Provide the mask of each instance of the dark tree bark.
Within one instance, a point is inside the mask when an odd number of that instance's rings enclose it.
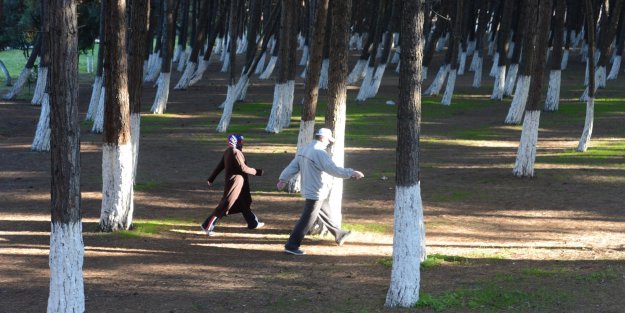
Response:
[[[130,108],[131,113],[140,113],[141,107],[141,95],[143,75],[143,62],[147,54],[148,23],[149,9],[149,0],[131,0],[131,9],[130,28],[128,54],[128,85]]]
[[[555,0],[555,14],[553,17],[554,23],[552,52],[550,62],[550,66],[551,70],[561,70],[562,61],[565,30],[564,25],[565,14],[566,12],[565,0]]]
[[[623,0],[614,1],[614,3],[610,7],[609,14],[609,21],[606,20],[605,27],[601,29],[601,35],[598,48],[601,54],[597,65],[599,67],[606,67],[611,55],[610,51],[610,47],[614,39],[617,29],[621,12],[623,5]],[[603,18],[608,18],[604,16]]]
[[[173,49],[174,39],[175,31],[174,33],[175,24],[173,10],[173,0],[164,0],[164,27],[162,43],[162,48],[161,52],[162,60],[161,73],[171,73],[171,61],[173,54]]]
[[[181,3],[181,13],[182,17],[180,29],[180,33],[178,39],[178,45],[185,47],[187,43],[189,23],[189,13],[190,3],[188,3],[192,0],[179,0]]]
[[[196,63],[198,62],[199,53],[202,48],[204,40],[206,36],[208,15],[209,15],[209,10],[213,7],[211,6],[216,0],[199,0],[198,7],[199,13],[198,28],[196,32],[193,40],[191,53],[189,58],[189,62]]]
[[[46,38],[49,56],[55,61],[50,64],[49,76],[51,80],[63,84],[51,84],[50,97],[51,111],[50,116],[51,138],[51,220],[52,224],[50,238],[50,292],[48,302],[48,312],[83,312],[85,308],[82,269],[84,250],[82,234],[80,207],[81,200],[80,187],[80,125],[78,121],[78,43],[77,36],[78,32],[76,2],[71,0],[50,2],[49,11],[51,15],[50,24],[50,33]]]
[[[314,121],[318,98],[319,82],[323,53],[323,44],[324,40],[327,16],[329,5],[329,0],[319,0],[317,3],[317,9],[314,20],[314,25],[312,29],[309,61],[306,76],[306,81],[304,102],[301,121]]]
[[[260,1],[256,1],[252,0],[250,3],[250,9],[248,23],[247,41],[248,43],[246,54],[246,65],[245,69],[247,69],[251,63],[254,57],[257,52],[258,47],[256,43],[256,38],[261,25],[261,13],[262,13]],[[264,31],[268,31],[265,28]]]
[[[537,29],[534,40],[534,52],[532,55],[532,59],[531,70],[532,68],[530,86],[526,108],[527,111],[541,110],[544,102],[544,94],[543,92],[544,88],[545,72],[547,68],[546,55],[551,21],[552,5],[552,0],[539,0],[538,13]]]

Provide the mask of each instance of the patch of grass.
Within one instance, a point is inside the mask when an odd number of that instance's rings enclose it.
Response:
[[[517,290],[491,284],[487,284],[473,288],[464,288],[436,295],[422,293],[419,300],[415,306],[422,308],[430,308],[436,311],[441,311],[449,309],[473,309],[482,312],[521,311],[539,311],[544,308],[546,303],[553,303],[564,296],[551,289],[542,288],[531,292],[521,290]]]
[[[574,277],[578,281],[590,282],[599,283],[604,283],[604,282],[617,280],[619,277],[619,273],[613,268],[608,268],[607,270],[589,273],[579,274]],[[625,275],[621,274],[620,278],[625,278]]]
[[[429,195],[429,197],[431,201],[440,202],[454,202],[463,201],[468,199],[475,194],[467,191],[453,191],[451,192],[443,192],[433,193]]]
[[[392,257],[383,257],[379,259],[375,262],[379,265],[381,265],[387,268],[392,268]]]
[[[160,220],[136,220],[134,221],[130,230],[125,230],[117,232],[110,234],[118,234],[120,238],[125,239],[129,239],[141,237],[158,234],[163,232],[169,229],[173,226],[184,227],[190,227],[196,224],[192,220],[182,219],[162,219]]]
[[[522,273],[526,275],[537,277],[549,277],[568,272],[572,271],[571,270],[566,268],[561,267],[557,268],[553,267],[555,268],[546,269],[542,268],[528,268],[522,269]]]
[[[148,191],[154,189],[159,186],[159,183],[152,181],[149,181],[145,182],[136,182],[134,186],[134,190],[137,191]]]
[[[442,265],[458,265],[460,264],[467,265],[470,263],[468,258],[458,256],[454,256],[438,254],[427,255],[426,261],[425,259],[421,264],[421,269],[425,269],[434,267]]]
[[[371,224],[348,223],[344,223],[343,226],[344,229],[363,233],[388,233],[392,231],[392,227],[389,225],[381,224],[377,224],[369,223]]]
[[[537,156],[537,163],[568,164],[597,165],[604,165],[611,164],[616,167],[620,168],[625,167],[625,163],[623,157],[625,154],[625,142],[621,141],[616,141],[593,143],[591,140],[591,145],[586,152],[578,152],[573,149],[568,150],[558,153],[545,154]]]
[[[192,303],[191,305],[191,309],[195,311],[204,311],[208,310],[209,307],[207,305],[195,303]]]
[[[499,139],[505,136],[504,135],[497,133],[491,128],[486,127],[486,128],[475,129],[461,130],[454,131],[449,133],[450,137],[459,139],[472,140],[488,140]]]

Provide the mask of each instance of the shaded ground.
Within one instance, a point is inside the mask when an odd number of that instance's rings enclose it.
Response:
[[[255,211],[268,226],[260,230],[247,230],[240,215],[229,216],[218,225],[216,237],[207,238],[197,226],[217,203],[223,184],[220,179],[210,191],[204,183],[225,147],[225,135],[214,132],[221,113],[216,107],[225,99],[224,77],[214,65],[203,81],[186,91],[172,91],[165,116],[144,115],[135,201],[135,231],[110,234],[94,232],[99,218],[101,194],[101,135],[89,134],[90,124],[82,125],[82,203],[85,250],[84,274],[87,312],[428,312],[447,307],[446,312],[624,312],[625,292],[625,141],[623,76],[597,95],[608,99],[598,101],[591,149],[583,155],[572,152],[582,131],[585,105],[574,100],[581,92],[583,66],[572,58],[570,70],[564,72],[563,102],[558,113],[542,113],[535,179],[518,179],[511,175],[521,128],[502,124],[511,100],[489,101],[492,79],[484,77],[485,88],[471,90],[472,74],[460,78],[451,107],[440,106],[440,97],[423,97],[421,176],[429,259],[422,271],[421,292],[429,306],[408,310],[392,310],[382,307],[389,283],[392,239],[395,157],[395,107],[384,103],[396,97],[397,75],[388,71],[378,97],[361,104],[353,100],[358,89],[350,89],[346,164],[366,173],[364,181],[345,181],[344,224],[355,233],[343,247],[337,247],[330,238],[307,238],[302,247],[309,255],[297,257],[284,254],[281,249],[304,204],[299,197],[275,191],[275,181],[294,152],[303,86],[298,79],[292,127],[275,136],[264,132],[273,93],[272,81],[253,81],[246,102],[237,104],[229,131],[245,134],[248,145],[244,148],[250,165],[266,169],[266,176],[251,178]],[[43,312],[47,306],[48,282],[50,154],[29,151],[40,110],[22,100],[0,103],[0,312]],[[82,119],[91,91],[87,76],[80,90]],[[144,112],[148,112],[155,92],[147,83],[144,95]],[[322,116],[325,109],[323,102],[317,113]],[[427,87],[436,70],[431,68]]]

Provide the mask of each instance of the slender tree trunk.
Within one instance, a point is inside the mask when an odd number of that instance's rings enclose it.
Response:
[[[241,0],[232,0],[231,3],[229,25],[230,34],[229,32],[229,49],[228,53],[230,54],[229,61],[229,74],[227,90],[227,97],[220,107],[223,108],[222,116],[216,128],[217,132],[226,132],[231,118],[234,103],[237,99],[237,95],[235,95],[235,90],[236,88],[235,81],[237,73],[236,64],[236,56],[238,32],[239,14],[240,8],[243,4]]]
[[[506,0],[501,3],[503,7],[501,24],[498,32],[497,47],[497,56],[494,58],[498,61],[496,65],[497,66],[493,91],[490,99],[503,100],[506,78],[506,72],[508,49],[508,39],[510,34],[512,17],[515,1],[513,0]]]
[[[589,75],[587,104],[585,122],[584,128],[577,147],[575,151],[582,152],[586,152],[592,134],[594,119],[594,100],[596,87],[595,76],[593,75]],[[591,0],[584,0],[585,15],[588,40],[588,60],[594,60],[595,56],[595,26],[593,17],[594,15]],[[595,71],[594,62],[588,62],[588,69],[591,74]]]
[[[185,90],[189,86],[191,79],[197,68],[198,64],[198,59],[200,52],[203,47],[203,43],[205,39],[208,26],[208,18],[210,6],[209,1],[214,4],[215,0],[200,0],[199,5],[199,22],[198,20],[199,29],[195,33],[195,37],[193,37],[193,42],[191,52],[189,56],[188,62],[183,73],[174,89],[177,90]]]
[[[544,100],[543,90],[546,65],[546,55],[552,9],[552,0],[538,0],[539,4],[537,8],[538,15],[537,32],[534,36],[535,52],[532,56],[531,66],[532,70],[532,76],[525,113],[522,132],[513,173],[518,177],[530,177],[534,176],[534,166],[538,136],[538,128],[540,119],[540,115]],[[534,7],[530,5],[530,9]]]
[[[132,223],[133,212],[129,210],[132,191],[132,176],[133,160],[131,140],[130,117],[130,108],[128,91],[128,67],[125,43],[126,43],[126,20],[124,16],[126,9],[126,0],[107,0],[107,7],[105,28],[107,41],[105,52],[105,87],[108,91],[105,96],[105,111],[104,120],[102,170],[103,185],[102,200],[102,207],[99,227],[101,231],[108,232],[118,230],[129,229]],[[165,44],[165,49],[170,45]]]
[[[50,271],[50,290],[48,301],[47,312],[84,312],[85,306],[83,275],[82,271],[84,252],[80,206],[80,125],[78,121],[78,65],[76,61],[78,57],[77,19],[76,0],[50,1],[50,34],[47,38],[50,56],[54,60],[50,67],[50,77],[53,82],[63,82],[63,84],[52,84],[50,98],[53,109],[50,116],[51,124],[51,224],[49,261]]]
[[[455,13],[453,16],[453,20],[454,26],[452,32],[450,33],[449,48],[451,51],[450,68],[445,92],[441,101],[442,105],[450,105],[454,91],[456,78],[459,65],[458,54],[460,48],[462,24],[463,19],[464,5],[464,0],[456,0]]]
[[[44,99],[44,94],[46,93],[48,74],[48,69],[50,64],[49,47],[49,39],[47,38],[49,35],[49,21],[48,12],[49,0],[41,0],[41,30],[42,42],[40,54],[40,62],[39,64],[37,81],[31,102],[34,105],[41,105]]]
[[[555,0],[555,8],[553,38],[553,45],[550,62],[549,85],[545,105],[545,111],[557,111],[558,109],[560,96],[561,76],[564,38],[565,33],[564,22],[566,7],[565,0]]]
[[[169,89],[171,74],[172,54],[173,50],[174,36],[175,35],[174,30],[175,24],[173,10],[173,0],[163,0],[164,2],[165,25],[161,51],[162,61],[161,72],[157,82],[157,90],[151,112],[155,114],[161,114],[165,112],[169,94]]]
[[[85,120],[95,120],[97,116],[95,116],[98,111],[98,106],[101,102],[100,97],[102,93],[103,79],[103,59],[105,39],[104,36],[104,31],[105,1],[102,1],[100,5],[99,24],[99,46],[96,69],[96,74],[92,88],[92,92]],[[102,117],[99,118],[102,120]]]
[[[208,37],[207,49],[204,54],[204,55],[190,81],[189,85],[193,85],[199,81],[202,77],[208,66],[217,38],[223,31],[226,19],[227,11],[228,7],[225,2],[219,1],[215,1],[215,5],[218,7],[217,12],[213,20],[214,20],[213,27],[210,27],[209,38]]]
[[[621,66],[623,50],[623,43],[625,39],[625,9],[621,9],[621,16],[619,20],[619,28],[617,32],[617,35],[615,43],[615,52],[614,61],[612,62],[612,66],[609,74],[607,78],[609,80],[613,80],[617,79]]]
[[[190,0],[179,0],[183,2],[181,11],[182,17],[180,30],[180,34],[178,38],[178,47],[177,45],[178,54],[175,59],[175,62],[177,62],[177,70],[182,73],[186,64],[188,58],[187,49],[187,44],[189,17]]]
[[[425,254],[425,232],[419,175],[420,130],[421,112],[421,63],[423,56],[422,51],[424,43],[423,32],[423,14],[420,9],[422,4],[421,0],[403,2],[401,29],[402,45],[397,118],[397,137],[396,188],[394,218],[393,257],[390,286],[386,298],[385,307],[413,307],[419,299],[420,275],[420,263]]]

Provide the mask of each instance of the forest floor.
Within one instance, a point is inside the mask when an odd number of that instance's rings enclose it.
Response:
[[[144,85],[142,127],[134,214],[135,230],[110,234],[96,232],[101,207],[101,135],[89,133],[90,123],[82,123],[81,167],[83,235],[85,247],[84,276],[87,312],[581,312],[625,312],[625,122],[625,74],[598,92],[592,141],[587,153],[574,152],[583,128],[586,105],[576,100],[582,92],[583,64],[572,55],[569,70],[563,72],[562,101],[558,113],[542,112],[534,178],[517,178],[512,175],[521,127],[502,124],[511,100],[490,101],[492,79],[484,75],[482,88],[471,89],[472,73],[459,78],[452,106],[440,106],[440,97],[423,97],[420,164],[420,177],[426,229],[427,260],[421,270],[421,306],[411,309],[388,309],[383,307],[390,280],[393,231],[396,107],[385,102],[397,98],[398,77],[390,65],[377,97],[360,104],[354,100],[358,88],[350,86],[346,142],[346,166],[364,171],[365,179],[344,181],[343,226],[354,233],[341,248],[329,237],[306,237],[302,247],[308,254],[300,257],[284,254],[283,246],[304,205],[301,197],[274,190],[278,175],[292,158],[297,138],[303,83],[298,77],[292,126],[278,135],[264,132],[272,101],[273,81],[253,79],[245,102],[236,104],[229,131],[245,134],[245,151],[249,165],[265,169],[264,177],[250,177],[255,212],[267,225],[259,230],[247,230],[240,215],[231,215],[218,223],[215,236],[208,238],[197,226],[217,204],[224,185],[220,177],[210,190],[205,182],[226,147],[226,135],[214,131],[222,111],[216,107],[225,99],[225,76],[214,64],[201,82],[185,91],[171,91],[165,115],[153,115],[149,113],[155,92],[150,83]],[[50,155],[29,150],[41,109],[30,105],[26,95],[21,100],[0,102],[0,312],[45,312],[49,289]],[[91,78],[83,76],[80,93],[80,117],[83,121],[91,92]],[[326,98],[322,90],[317,122],[323,123]],[[428,86],[438,68],[431,68],[424,88]],[[172,87],[180,74],[174,73]]]

